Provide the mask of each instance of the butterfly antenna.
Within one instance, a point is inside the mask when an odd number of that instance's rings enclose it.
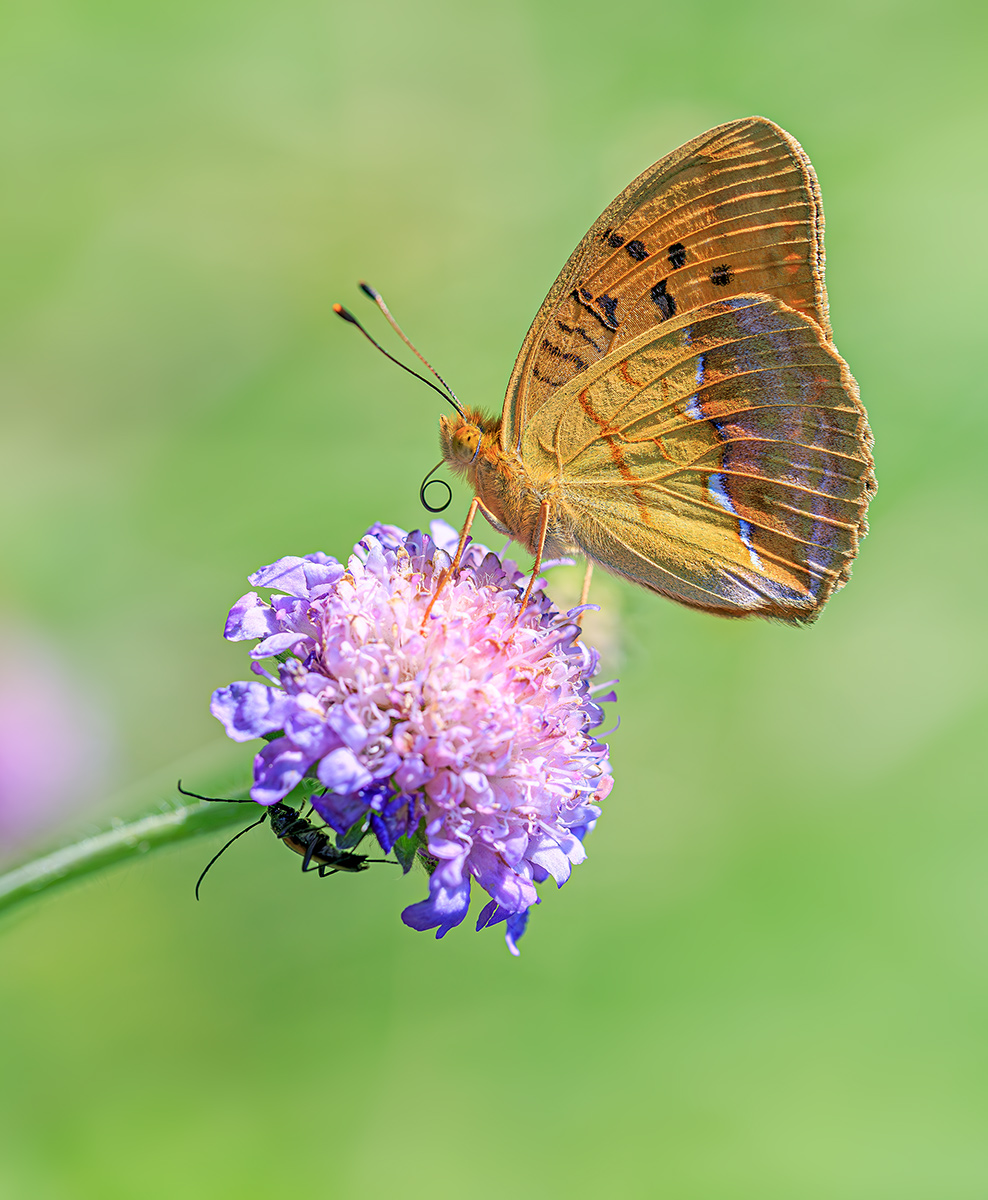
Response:
[[[380,293],[365,281],[359,281],[358,286],[370,299],[376,303],[391,326],[401,339],[423,364],[432,375],[437,379],[453,401],[458,403],[456,395],[443,378],[430,364],[405,334],[389,309]]]
[[[340,304],[333,304],[333,311],[344,320],[356,326],[366,339],[387,358],[408,373],[421,381],[438,393],[445,400],[462,416],[466,415],[454,397],[441,389],[423,376],[406,365],[386,351],[366,330],[353,314]]]
[[[214,855],[205,868],[197,881],[195,888],[195,897],[198,902],[199,899],[199,889],[202,882],[209,870],[223,853],[240,837],[262,823],[268,815],[266,811],[260,819],[249,825],[237,833]]]

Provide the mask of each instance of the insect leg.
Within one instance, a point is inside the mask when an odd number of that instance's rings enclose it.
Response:
[[[592,560],[588,559],[582,588],[579,603],[581,606],[586,604],[588,600],[594,568]]]
[[[449,570],[449,574],[454,574],[458,569],[468,538],[470,530],[480,504],[480,498],[475,496],[472,501],[462,530],[454,559]]]
[[[528,603],[535,581],[540,571],[547,534],[549,515],[549,505],[547,501],[543,501],[540,508],[538,538],[535,561],[532,573],[520,605],[518,617],[514,620],[516,624]]]
[[[303,874],[311,871],[318,870],[321,877],[323,872],[321,863],[315,863],[311,860],[317,852],[321,853],[323,848],[318,842],[326,840],[314,837],[308,841],[303,859],[302,868]]]
[[[441,572],[435,591],[426,608],[422,621],[422,631],[424,632],[431,611],[442,589],[447,581],[458,569],[467,541],[470,529],[475,518],[480,502],[479,497],[474,497],[469,508],[467,517],[462,530],[455,556],[450,567]]]

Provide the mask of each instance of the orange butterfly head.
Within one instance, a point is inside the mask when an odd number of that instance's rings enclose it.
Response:
[[[464,405],[463,414],[452,417],[440,416],[440,446],[443,457],[449,468],[460,474],[465,474],[473,481],[480,458],[490,459],[494,455],[499,456],[500,419],[485,416],[480,410]]]
[[[469,408],[465,408],[463,416],[448,417],[440,415],[440,445],[443,458],[448,466],[458,474],[465,474],[478,453],[483,437],[482,425],[483,417]]]

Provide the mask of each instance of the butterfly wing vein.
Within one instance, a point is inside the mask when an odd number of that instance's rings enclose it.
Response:
[[[758,295],[715,302],[662,325],[601,360],[551,397],[524,429],[521,454],[539,494],[554,495],[576,545],[609,568],[686,603],[726,611],[763,611],[785,619],[808,620],[844,578],[864,528],[864,511],[873,486],[867,432],[854,383],[844,363],[813,321],[773,298]]]

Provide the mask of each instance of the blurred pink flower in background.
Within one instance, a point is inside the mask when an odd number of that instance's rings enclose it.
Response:
[[[65,669],[55,645],[36,632],[7,621],[0,635],[0,860],[10,859],[29,845],[52,833],[59,825],[78,822],[104,792],[114,752],[110,722],[88,686]]]

